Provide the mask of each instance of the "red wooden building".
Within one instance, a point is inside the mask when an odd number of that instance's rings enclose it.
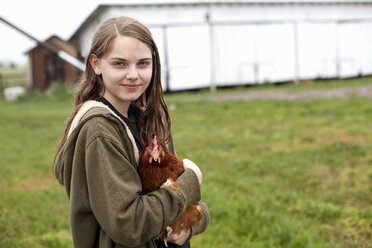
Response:
[[[53,35],[43,43],[54,49],[48,49],[40,44],[28,51],[26,53],[29,59],[28,82],[28,87],[44,91],[53,83],[75,83],[78,79],[80,72],[77,68],[61,59],[56,52],[62,51],[76,58],[77,58],[78,52],[76,48],[70,43],[63,40],[57,36]]]

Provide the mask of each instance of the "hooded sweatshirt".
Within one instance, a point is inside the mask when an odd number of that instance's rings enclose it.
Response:
[[[111,109],[101,102],[93,101],[88,101],[83,104],[74,118],[68,133],[68,137],[57,157],[54,169],[55,176],[64,187],[70,200],[70,219],[74,248],[155,247],[153,239],[178,218],[189,205],[200,200],[200,188],[196,174],[191,169],[187,169],[177,180],[180,190],[174,190],[167,188],[161,188],[145,195],[141,194],[142,190],[141,182],[137,170],[139,155],[138,150],[133,136],[126,125]],[[192,227],[192,234],[195,235],[205,230],[209,221],[209,214],[205,204],[202,204],[203,210],[203,218],[197,226]]]

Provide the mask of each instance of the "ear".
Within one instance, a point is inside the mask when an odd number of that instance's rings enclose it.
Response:
[[[96,75],[100,75],[102,74],[101,72],[100,65],[100,61],[95,54],[91,54],[89,57],[89,62],[93,69]]]

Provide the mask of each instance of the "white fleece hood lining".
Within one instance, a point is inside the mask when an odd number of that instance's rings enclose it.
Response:
[[[124,121],[113,111],[107,106],[104,103],[92,100],[88,100],[90,101],[85,102],[80,108],[78,112],[75,116],[71,124],[70,128],[68,132],[67,138],[69,137],[73,130],[77,127],[80,122],[82,118],[90,109],[95,108],[103,108],[109,111],[111,115],[112,115],[118,119],[124,126],[131,142],[133,148],[136,161],[137,164],[139,160],[139,152],[134,138],[133,135],[128,127]]]

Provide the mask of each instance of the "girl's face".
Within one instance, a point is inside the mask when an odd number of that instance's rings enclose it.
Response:
[[[89,61],[97,75],[102,75],[102,77],[105,89],[104,97],[120,112],[124,112],[125,117],[130,103],[138,99],[148,87],[152,77],[152,53],[149,47],[135,38],[124,36],[117,36],[114,40],[110,51],[103,58],[99,59],[93,54],[90,56]]]

